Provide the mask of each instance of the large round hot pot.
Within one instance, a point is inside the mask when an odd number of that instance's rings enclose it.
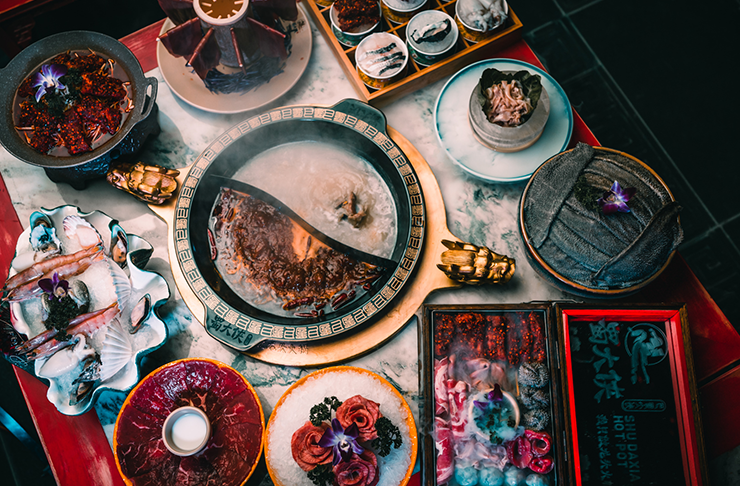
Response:
[[[445,209],[439,188],[429,167],[413,146],[399,134],[386,125],[385,117],[380,111],[355,100],[345,100],[333,106],[297,106],[280,108],[249,119],[231,128],[208,147],[196,160],[188,172],[180,177],[181,190],[176,201],[165,206],[149,206],[169,224],[169,253],[175,280],[188,307],[205,326],[208,333],[223,343],[265,361],[288,365],[313,365],[337,362],[373,349],[398,332],[432,290],[459,285],[435,266],[444,250],[443,240],[456,240],[445,226]],[[251,157],[281,144],[316,140],[327,141],[369,162],[387,185],[395,202],[398,232],[389,267],[370,290],[344,306],[321,317],[282,317],[261,311],[232,291],[222,278],[212,261],[208,238],[208,221],[219,189],[212,176],[230,178]],[[509,280],[514,270],[514,261],[500,256],[503,267],[501,281]]]
[[[84,188],[87,180],[104,177],[113,161],[123,156],[136,153],[149,135],[157,135],[160,130],[156,111],[157,79],[152,77],[145,77],[140,64],[131,51],[119,41],[103,34],[86,31],[69,31],[44,38],[31,45],[10,61],[6,67],[0,70],[0,142],[10,154],[23,161],[44,168],[49,178],[55,182],[66,182],[78,189]],[[106,142],[89,152],[73,156],[59,157],[39,153],[30,146],[14,128],[13,109],[16,92],[22,81],[39,68],[41,64],[59,54],[69,51],[91,51],[107,59],[113,59],[125,72],[130,82],[134,107],[117,132]]]

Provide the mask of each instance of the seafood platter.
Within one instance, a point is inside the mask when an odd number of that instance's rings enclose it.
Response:
[[[165,81],[175,94],[187,103],[204,110],[217,113],[237,113],[258,108],[273,101],[291,89],[304,72],[311,56],[312,36],[303,8],[293,1],[265,0],[249,1],[229,0],[159,0],[159,4],[168,18],[162,28],[157,44],[157,61]]]
[[[530,486],[628,484],[707,484],[706,467],[685,306],[680,305],[638,306],[603,306],[546,303],[510,305],[424,305],[419,337],[421,350],[420,389],[423,399],[420,433],[422,452],[422,484],[457,486]]]
[[[169,224],[168,245],[173,275],[185,302],[210,335],[226,345],[272,363],[302,366],[334,363],[374,349],[401,329],[431,290],[468,284],[504,283],[514,275],[515,261],[485,248],[460,242],[446,229],[444,204],[432,171],[414,147],[387,125],[382,112],[355,100],[345,100],[333,106],[296,106],[279,108],[236,125],[213,142],[179,178],[181,189],[175,201],[151,209]]]
[[[375,106],[381,106],[454,73],[471,63],[491,56],[497,50],[520,39],[522,24],[505,0],[458,0],[448,1],[438,0],[416,1],[394,0],[338,0],[334,2],[322,0],[306,0],[306,4],[310,13],[332,50],[360,99]],[[360,49],[359,43],[374,37],[372,49]]]
[[[265,442],[265,457],[269,474],[275,486],[304,486],[337,484],[350,485],[406,486],[415,466],[418,446],[416,428],[412,413],[404,398],[388,381],[376,374],[360,368],[339,366],[322,369],[301,378],[284,393],[274,408],[268,424]]]
[[[65,182],[81,190],[89,180],[104,177],[111,165],[118,159],[136,154],[148,136],[160,134],[156,105],[157,79],[145,77],[138,61],[125,45],[114,39],[99,33],[83,31],[70,31],[47,37],[26,48],[0,71],[0,103],[3,107],[0,141],[10,154],[27,163],[42,167],[53,182]]]
[[[98,211],[84,213],[74,206],[63,206],[50,210],[42,209],[31,214],[29,227],[20,235],[8,279],[3,288],[3,305],[9,305],[13,332],[17,338],[11,350],[5,350],[11,360],[31,363],[36,376],[49,381],[48,399],[63,414],[76,415],[87,411],[104,390],[127,391],[139,381],[139,364],[142,357],[163,345],[167,338],[167,328],[153,311],[170,297],[169,288],[162,276],[144,269],[153,251],[150,243],[135,235],[127,234],[117,221]]]
[[[126,398],[116,421],[113,437],[113,448],[117,467],[126,485],[218,484],[224,486],[244,485],[254,472],[262,453],[264,441],[264,414],[259,398],[251,384],[233,368],[214,360],[201,358],[188,358],[166,364],[152,372],[139,383]]]

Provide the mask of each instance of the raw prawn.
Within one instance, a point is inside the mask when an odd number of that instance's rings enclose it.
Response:
[[[120,314],[120,310],[117,303],[113,303],[109,307],[90,313],[81,315],[70,321],[70,324],[66,330],[66,333],[71,336],[82,334],[90,339],[94,333],[106,325]],[[18,348],[18,353],[26,353],[29,360],[33,360],[50,356],[57,351],[75,342],[71,339],[67,340],[61,340],[52,339],[60,332],[55,329],[51,329],[30,340],[22,346]]]
[[[10,293],[17,288],[41,278],[58,268],[94,255],[104,250],[100,244],[71,254],[57,256],[37,263],[25,270],[9,278],[5,283],[4,291]]]

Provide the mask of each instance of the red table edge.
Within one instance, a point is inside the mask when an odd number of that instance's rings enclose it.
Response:
[[[115,465],[115,460],[102,426],[94,409],[80,416],[66,416],[58,412],[46,397],[46,386],[29,374],[16,368],[15,373],[32,417],[56,480],[59,485],[73,484],[124,485]],[[0,274],[8,269],[13,256],[16,241],[23,228],[14,209],[4,182],[0,176],[0,231]],[[682,258],[678,254],[669,267],[677,268],[693,289],[700,290],[685,297],[690,310],[693,306],[704,310],[704,322],[710,321],[712,317],[722,325],[732,327]],[[140,61],[145,72],[157,67],[156,56],[156,38],[164,21],[162,20],[121,39]],[[500,57],[518,58],[544,68],[530,48],[523,40],[495,54]],[[574,127],[571,145],[580,140],[593,145],[600,144],[574,109]],[[410,486],[420,485],[420,478],[418,474],[411,478]],[[658,289],[647,294],[657,296],[666,294]],[[66,457],[63,452],[74,451],[73,455]],[[648,287],[655,288],[660,279]]]

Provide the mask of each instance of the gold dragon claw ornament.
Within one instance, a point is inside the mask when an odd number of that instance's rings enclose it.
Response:
[[[515,259],[500,255],[483,246],[480,247],[472,244],[447,240],[442,240],[443,245],[449,249],[441,254],[442,263],[437,265],[451,280],[472,285],[497,284],[503,284],[509,281],[515,272]]]
[[[164,203],[176,193],[178,185],[176,178],[179,174],[179,170],[169,169],[155,165],[147,165],[140,162],[134,164],[121,164],[111,167],[107,174],[107,181],[115,187],[131,194],[148,203],[158,205]]]

